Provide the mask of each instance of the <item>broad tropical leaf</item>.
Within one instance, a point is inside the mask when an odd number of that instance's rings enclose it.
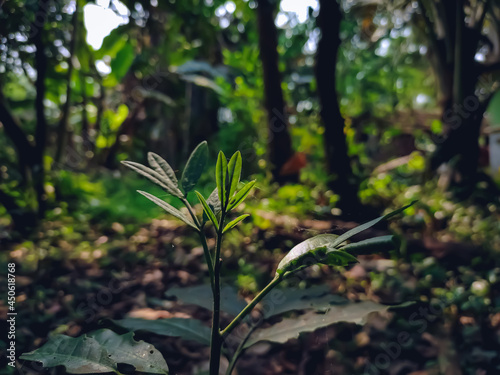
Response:
[[[243,186],[243,187],[230,201],[228,207],[228,211],[234,208],[240,204],[248,195],[255,184],[256,182],[257,181],[253,180]]]
[[[216,166],[216,181],[219,198],[222,207],[226,207],[227,197],[226,191],[227,171],[227,160],[223,152],[221,150],[218,155]]]
[[[288,312],[296,310],[302,310],[313,309],[317,311],[324,311],[328,309],[333,305],[342,305],[348,303],[348,300],[337,295],[331,294],[330,287],[325,285],[317,285],[305,289],[289,288],[276,288],[262,300],[260,304],[262,314],[265,319]]]
[[[174,186],[178,187],[178,181],[174,171],[167,161],[160,156],[152,152],[148,152],[148,161],[151,167],[157,172],[162,175],[166,178],[171,180]]]
[[[191,154],[187,162],[184,170],[182,175],[181,182],[185,194],[192,190],[198,181],[205,167],[206,162],[208,158],[208,146],[206,141],[203,141],[197,146]]]
[[[358,324],[362,322],[363,318],[370,313],[384,310],[388,307],[370,301],[364,301],[364,302],[344,304],[344,305],[333,306],[325,313],[317,313],[313,311],[308,312],[298,318],[292,319],[284,319],[280,322],[268,328],[257,329],[245,344],[245,349],[259,342],[264,341],[279,343],[284,343],[293,338],[298,338],[301,333],[312,332],[319,328],[326,327],[335,323],[342,322],[350,322]]]
[[[219,225],[216,217],[212,210],[207,203],[202,195],[197,191],[195,191],[196,194],[199,200],[203,207],[204,212],[213,224],[217,232],[219,231]]]
[[[210,345],[210,330],[208,326],[203,325],[201,321],[194,319],[172,318],[168,319],[148,320],[136,318],[126,318],[121,320],[115,320],[114,323],[125,328],[133,331],[142,330],[150,332],[159,335],[173,337],[181,337],[182,339],[195,341],[205,345]]]
[[[229,230],[236,226],[236,225],[247,217],[251,215],[248,214],[244,214],[229,222],[224,228],[222,233],[224,233]]]
[[[198,230],[198,228],[191,219],[175,208],[166,202],[149,193],[142,191],[137,191],[141,194],[175,217],[179,219],[190,226]]]
[[[241,177],[242,161],[241,153],[238,150],[231,158],[228,164],[228,183],[229,189],[227,193],[227,199],[233,198],[232,197],[235,192]]]
[[[165,293],[167,298],[175,297],[180,301],[187,304],[191,304],[199,306],[208,310],[212,310],[213,304],[212,290],[210,285],[203,284],[194,286],[180,288],[176,287],[169,288]],[[235,289],[228,285],[224,285],[221,289],[221,311],[229,315],[234,316],[238,315],[242,309],[246,306],[246,302],[240,297]]]
[[[159,374],[168,374],[168,366],[160,353],[150,344],[141,341],[137,342],[133,338],[133,333],[119,335],[109,329],[103,329],[90,334],[75,338],[62,335],[51,337],[47,343],[37,350],[21,355],[20,358],[25,360],[41,362],[44,367],[65,366],[67,373],[79,374],[102,373],[116,372],[119,362],[134,366],[137,371]]]
[[[154,183],[158,185],[171,194],[177,197],[183,197],[182,192],[173,184],[171,180],[165,177],[154,170],[141,164],[133,162],[127,161],[122,161],[122,164],[132,169],[147,178]]]
[[[93,338],[108,350],[110,359],[117,363],[125,363],[134,366],[136,371],[145,373],[164,374],[168,374],[168,366],[160,352],[152,345],[141,340],[137,342],[133,338],[135,333],[131,332],[125,334],[119,335],[108,329],[102,329],[91,333],[88,336]]]

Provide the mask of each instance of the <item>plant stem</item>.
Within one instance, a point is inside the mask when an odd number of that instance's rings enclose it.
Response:
[[[231,375],[232,372],[235,367],[237,361],[245,349],[244,346],[253,332],[256,328],[256,326],[251,326],[249,330],[245,335],[245,336],[238,346],[233,356],[230,361],[226,374],[227,375]]]
[[[212,287],[212,291],[215,292],[215,288],[214,271],[211,254],[210,253],[205,235],[201,232],[203,231],[201,230],[197,233],[199,233],[200,241],[202,244],[204,252],[205,259],[207,264],[210,277],[211,287]]]
[[[211,283],[212,291],[214,291],[214,271],[213,262],[204,233],[203,232],[203,225],[200,224],[190,204],[186,198],[181,198],[182,203],[183,202],[194,221],[195,225],[199,228],[198,232],[203,248],[204,252],[204,256],[207,264]]]
[[[213,317],[212,322],[210,363],[210,375],[218,375],[219,373],[221,349],[222,347],[222,336],[219,330],[220,328],[220,274],[221,262],[220,258],[222,239],[222,230],[225,217],[225,213],[224,210],[221,214],[219,229],[217,234],[217,238],[214,261],[214,278],[213,301]]]
[[[258,302],[260,302],[271,290],[283,280],[283,275],[276,275],[274,279],[256,296],[254,298],[238,315],[221,333],[222,337],[225,337],[248,315]]]

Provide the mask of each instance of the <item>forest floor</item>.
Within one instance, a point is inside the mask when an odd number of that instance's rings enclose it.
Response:
[[[291,340],[282,346],[263,342],[245,352],[238,366],[238,374],[326,374],[455,375],[466,374],[483,375],[500,373],[500,263],[496,255],[476,247],[459,244],[444,244],[431,239],[410,240],[401,253],[361,256],[359,263],[347,270],[325,267],[313,267],[307,271],[306,285],[326,284],[332,292],[354,301],[367,299],[386,304],[397,304],[412,301],[416,303],[391,313],[371,314],[366,325],[337,324]],[[17,275],[17,355],[41,346],[50,334],[61,333],[74,336],[111,325],[110,320],[131,317],[153,319],[194,317],[210,325],[211,313],[203,308],[165,297],[165,292],[172,287],[184,287],[208,283],[202,249],[191,232],[176,221],[157,219],[133,232],[117,222],[104,231],[88,224],[80,232],[64,221],[46,222],[36,241],[13,245],[1,256],[11,256],[20,266]],[[351,228],[355,223],[315,219],[300,220],[260,211],[260,217],[273,222],[273,228],[262,229],[249,224],[228,237],[224,247],[223,282],[237,287],[241,297],[248,300],[271,279],[277,264],[286,251],[302,240],[318,233],[330,232],[339,233]],[[172,374],[201,374],[207,370],[209,351],[199,343],[138,332],[135,337],[151,342],[164,354]],[[30,363],[19,361],[20,373],[35,374]],[[0,307],[0,316],[6,318],[7,308],[4,303]],[[387,228],[378,228],[374,234],[387,233]],[[9,368],[5,367],[2,373],[9,374]],[[2,356],[0,368],[6,365]]]

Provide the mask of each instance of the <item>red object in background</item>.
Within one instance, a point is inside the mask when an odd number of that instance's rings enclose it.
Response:
[[[279,174],[282,176],[285,176],[297,174],[299,171],[307,165],[307,157],[305,153],[301,152],[296,152],[282,167]]]

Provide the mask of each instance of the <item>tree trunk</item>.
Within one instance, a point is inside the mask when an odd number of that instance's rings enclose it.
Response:
[[[324,143],[329,173],[331,177],[330,187],[340,197],[339,206],[347,215],[351,211],[355,212],[360,206],[358,195],[358,187],[355,181],[347,152],[347,148],[344,130],[345,123],[340,111],[336,87],[336,69],[338,49],[341,43],[339,33],[342,16],[340,7],[336,0],[319,0],[320,10],[316,23],[321,31],[321,38],[318,44],[315,69],[318,92],[321,109],[320,113],[325,131],[324,136]]]
[[[257,15],[259,38],[260,57],[262,62],[264,81],[265,99],[265,106],[268,116],[268,156],[274,180],[280,183],[297,180],[298,174],[284,176],[280,172],[287,161],[292,157],[293,153],[290,133],[289,135],[288,124],[281,85],[281,75],[279,71],[278,64],[279,57],[277,49],[278,39],[277,30],[274,21],[275,0],[258,0]]]
[[[444,135],[436,141],[436,150],[431,157],[431,168],[435,169],[444,163],[449,163],[454,175],[450,186],[457,189],[460,198],[467,198],[474,190],[478,180],[479,138],[481,125],[488,101],[481,101],[475,94],[476,85],[481,75],[475,60],[475,56],[479,40],[481,36],[480,29],[465,26],[464,0],[460,0],[446,3],[447,32],[452,35],[454,39],[448,38],[451,51],[447,54],[449,63],[446,65],[448,72],[452,72],[452,79],[447,80],[450,85],[440,90],[445,92],[443,104],[443,115]]]
[[[35,21],[31,26],[32,39],[36,49],[35,56],[35,65],[37,72],[37,78],[35,83],[36,93],[35,103],[36,119],[37,123],[35,133],[35,153],[34,164],[32,169],[33,173],[34,186],[37,198],[38,206],[38,214],[41,219],[44,216],[46,208],[45,179],[45,173],[43,160],[46,146],[47,126],[44,110],[45,88],[45,82],[47,63],[45,52],[45,45],[43,39],[44,26],[48,15],[49,0],[42,0],[39,4],[39,10]]]

